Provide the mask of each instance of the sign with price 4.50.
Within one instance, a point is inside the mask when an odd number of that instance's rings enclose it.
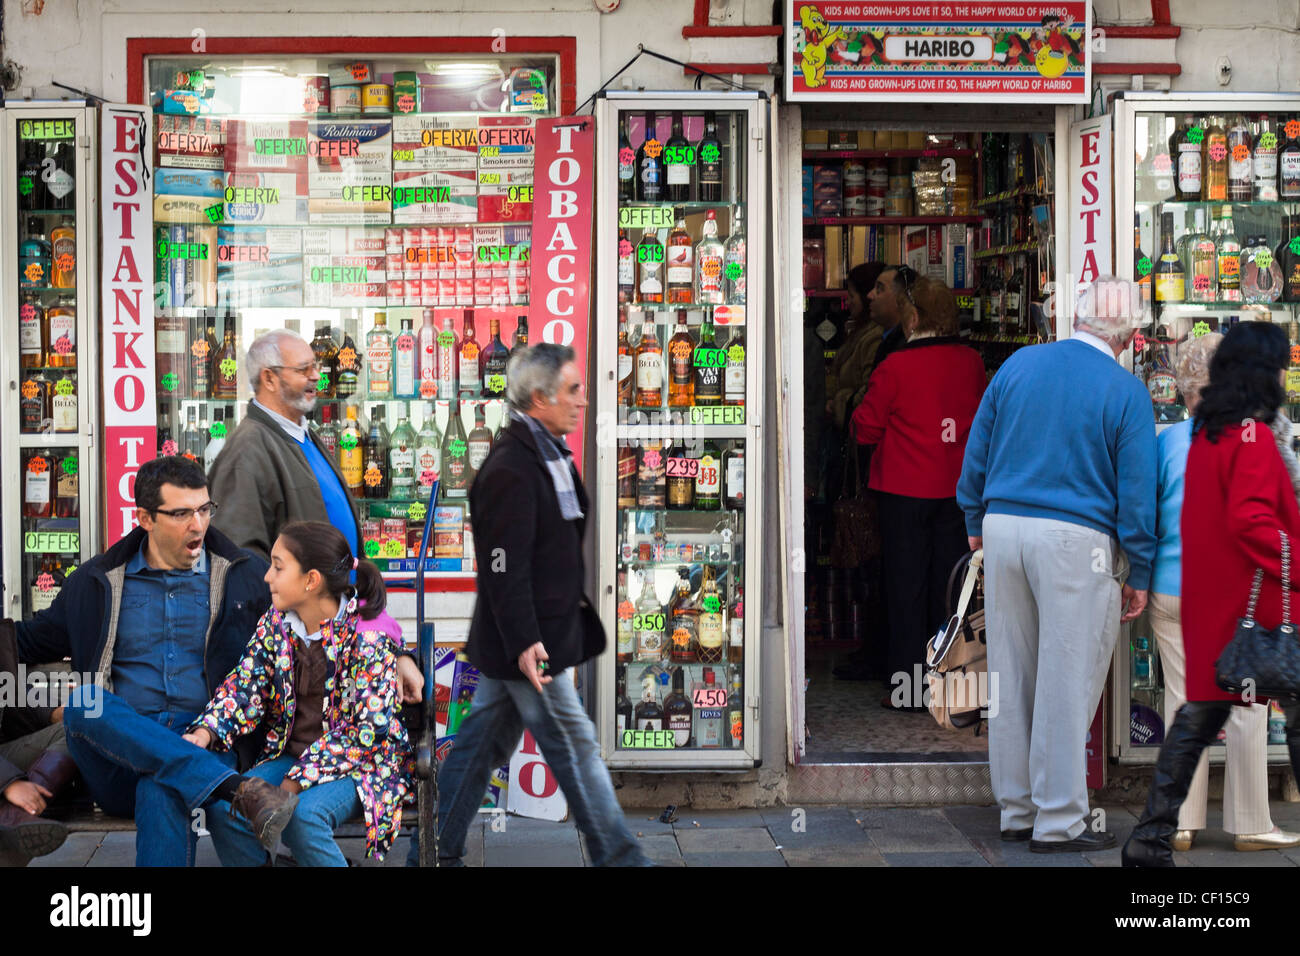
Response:
[[[696,709],[713,708],[721,708],[727,705],[727,693],[724,688],[714,687],[706,687],[704,688],[696,688],[693,692],[693,704]]]

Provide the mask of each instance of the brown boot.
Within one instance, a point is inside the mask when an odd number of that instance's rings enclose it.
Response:
[[[291,819],[298,797],[255,777],[248,777],[240,784],[231,803],[231,810],[240,814],[249,822],[256,838],[268,852],[273,853],[283,830]]]
[[[44,787],[56,798],[75,780],[77,772],[76,764],[68,754],[47,749],[27,768],[26,775],[29,781]]]
[[[67,837],[67,828],[61,823],[31,814],[0,797],[0,865],[26,866],[31,858],[47,855],[60,847]]]

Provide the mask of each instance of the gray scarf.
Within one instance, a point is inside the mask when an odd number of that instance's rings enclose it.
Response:
[[[525,423],[530,429],[539,453],[545,462],[553,483],[563,518],[567,520],[576,520],[584,516],[577,497],[574,476],[575,472],[571,463],[572,453],[565,443],[555,437],[539,422],[531,416],[524,415],[512,409],[510,414],[514,420]]]

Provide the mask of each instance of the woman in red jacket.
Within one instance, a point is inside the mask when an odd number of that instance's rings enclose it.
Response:
[[[1195,433],[1187,460],[1182,518],[1182,615],[1188,702],[1178,711],[1162,745],[1145,812],[1122,851],[1125,866],[1173,866],[1170,839],[1202,751],[1216,738],[1234,704],[1257,702],[1218,689],[1214,665],[1245,613],[1256,569],[1263,569],[1263,582],[1256,611],[1257,625],[1270,630],[1283,623],[1282,588],[1300,589],[1300,510],[1294,489],[1269,427],[1285,399],[1284,378],[1289,362],[1288,340],[1281,327],[1265,322],[1241,322],[1228,332],[1210,364],[1210,379],[1196,412]],[[1289,582],[1282,581],[1280,532],[1287,535],[1293,555]],[[1288,743],[1296,732],[1289,721]]]
[[[952,567],[967,550],[965,524],[955,496],[968,434],[988,380],[979,353],[959,342],[956,302],[946,284],[922,277],[907,293],[914,310],[903,329],[908,343],[887,357],[872,375],[866,395],[851,418],[857,442],[876,446],[871,461],[869,483],[878,500],[889,634],[886,663],[894,689],[881,705],[902,710],[923,710],[921,672],[925,643],[948,618],[945,590]]]

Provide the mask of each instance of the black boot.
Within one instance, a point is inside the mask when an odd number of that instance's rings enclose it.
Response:
[[[1145,811],[1122,850],[1122,864],[1127,867],[1174,867],[1170,838],[1176,829],[1179,811],[1188,791],[1201,755],[1227,721],[1232,703],[1217,701],[1187,702],[1178,711],[1161,747]]]

